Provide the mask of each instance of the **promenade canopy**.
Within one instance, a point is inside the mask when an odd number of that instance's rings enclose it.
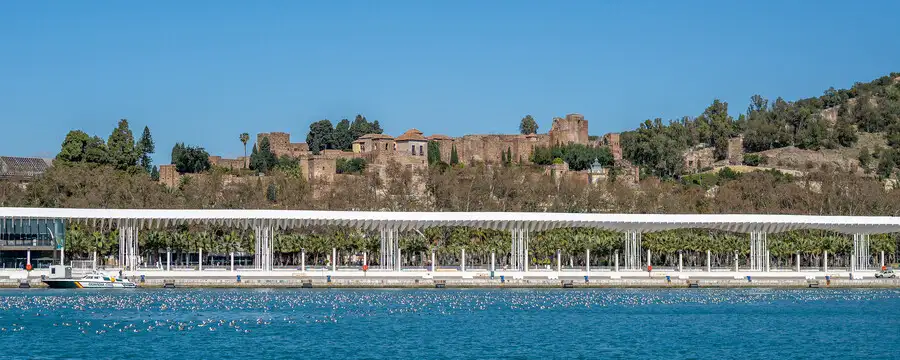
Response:
[[[900,232],[900,217],[872,216],[826,216],[739,214],[596,214],[574,213],[500,212],[400,212],[344,211],[270,210],[139,209],[73,209],[51,208],[0,208],[0,219],[26,220],[31,219],[56,219],[105,225],[125,223],[142,228],[159,228],[172,225],[191,224],[223,225],[247,228],[262,225],[283,229],[325,225],[357,227],[368,230],[386,228],[404,230],[446,226],[461,226],[503,230],[516,229],[539,231],[560,228],[595,228],[622,231],[651,232],[675,229],[709,229],[748,233],[753,232],[773,233],[805,229],[827,230],[850,234],[870,234]]]

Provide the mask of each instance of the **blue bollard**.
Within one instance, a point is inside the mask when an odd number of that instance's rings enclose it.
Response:
[[[331,275],[327,275],[327,282],[330,283],[331,281]]]
[[[501,283],[504,283],[505,281],[505,276],[501,275],[500,278]]]
[[[145,283],[145,275],[143,274],[141,275],[140,276],[140,283]]]
[[[748,282],[752,282],[751,276],[749,275],[747,276],[746,277]]]
[[[584,276],[584,280],[586,284],[587,283],[589,282],[589,276],[585,275],[587,276]]]
[[[236,275],[236,280],[239,284],[241,281],[241,275]]]

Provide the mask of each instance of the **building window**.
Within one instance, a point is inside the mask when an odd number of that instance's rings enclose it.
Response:
[[[387,151],[388,149],[388,144],[385,143],[384,146],[384,150]]]
[[[416,149],[414,145],[412,145],[411,148],[412,155],[415,156],[416,154]]]
[[[424,156],[423,147],[422,145],[419,145],[419,154],[423,156]]]

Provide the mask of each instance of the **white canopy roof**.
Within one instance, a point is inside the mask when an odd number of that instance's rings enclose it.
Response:
[[[593,214],[571,213],[473,212],[396,212],[273,210],[224,210],[112,209],[9,208],[0,208],[0,219],[26,220],[31,219],[59,219],[108,225],[127,223],[143,228],[154,228],[182,224],[204,224],[246,227],[257,225],[270,225],[282,229],[321,225],[349,226],[369,229],[396,227],[402,230],[444,226],[461,226],[498,229],[523,228],[532,231],[571,227],[585,227],[624,231],[650,232],[663,230],[695,228],[743,232],[761,231],[771,233],[802,229],[828,230],[845,233],[881,233],[900,232],[900,217],[721,214]]]

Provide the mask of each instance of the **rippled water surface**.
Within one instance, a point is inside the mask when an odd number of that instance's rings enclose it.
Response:
[[[706,359],[755,358],[900,358],[900,290],[772,290],[762,289],[728,290],[701,289],[643,290],[603,289],[509,290],[307,290],[82,290],[0,290],[0,357],[5,359],[28,358],[130,359],[299,358],[389,358],[393,359],[452,358],[468,359],[485,358],[547,359],[552,358],[701,358]]]

